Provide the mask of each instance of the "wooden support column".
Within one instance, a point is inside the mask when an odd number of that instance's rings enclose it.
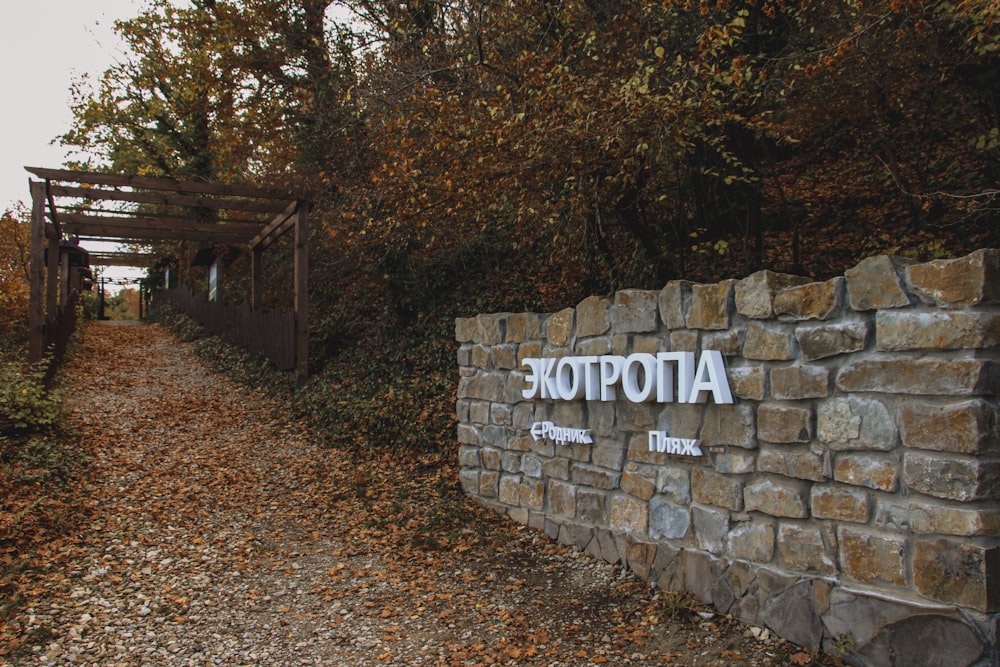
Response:
[[[70,285],[70,260],[69,253],[61,253],[60,264],[60,289],[59,302],[60,306],[64,306],[69,303]]]
[[[45,269],[44,265],[45,223],[45,185],[39,182],[29,181],[32,203],[29,270],[30,285],[29,290],[29,362],[34,363],[41,360],[44,352],[44,332],[45,316],[44,289]]]
[[[296,384],[300,387],[304,385],[308,378],[308,236],[308,217],[310,206],[305,202],[300,202],[295,214],[294,237],[294,290],[296,369]]]
[[[46,318],[52,318],[56,317],[58,310],[59,273],[60,265],[60,234],[57,232],[48,238],[47,277],[46,278]]]
[[[258,246],[252,247],[251,256],[252,290],[251,299],[251,306],[253,311],[260,311],[262,301],[263,279],[263,249]]]

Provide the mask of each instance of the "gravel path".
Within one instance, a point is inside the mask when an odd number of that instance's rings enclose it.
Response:
[[[557,665],[783,664],[783,643],[757,639],[731,620],[672,606],[620,569],[593,561],[515,526],[454,494],[453,471],[435,471],[441,462],[388,456],[361,462],[344,453],[313,447],[303,425],[290,419],[290,406],[210,372],[187,345],[156,325],[91,323],[65,374],[72,399],[71,421],[91,459],[89,479],[81,495],[87,521],[25,613],[29,642],[13,658],[12,665]]]

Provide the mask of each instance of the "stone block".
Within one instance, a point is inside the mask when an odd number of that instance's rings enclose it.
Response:
[[[457,431],[457,439],[460,444],[469,445],[479,445],[481,442],[481,435],[478,429],[471,425],[467,424],[458,424]]]
[[[812,516],[818,519],[823,519],[861,523],[867,523],[871,514],[871,494],[863,490],[846,486],[832,485],[813,485],[810,491],[810,504]]]
[[[866,584],[886,584],[903,588],[906,583],[906,574],[904,556],[906,549],[906,539],[900,536],[876,534],[865,530],[842,526],[838,530],[839,558],[841,571],[844,576]]]
[[[474,340],[476,332],[476,317],[468,317],[466,318],[460,317],[455,319],[455,340],[460,343],[470,343]]]
[[[996,303],[1000,298],[1000,252],[996,249],[981,249],[961,258],[946,260],[936,260],[907,267],[906,276],[909,287],[923,302],[946,308],[963,308],[986,303]]]
[[[804,448],[791,449],[786,447],[767,447],[762,449],[758,458],[757,465],[759,472],[773,473],[792,478],[815,481],[825,481],[828,477],[825,468],[824,457]]]
[[[768,327],[758,322],[751,322],[746,331],[743,349],[743,356],[747,359],[766,361],[786,361],[794,359],[797,353],[796,342],[793,336],[784,328],[777,329]]]
[[[889,492],[894,492],[898,489],[899,475],[899,466],[896,458],[890,455],[859,453],[845,453],[837,455],[834,465],[834,479],[839,482]]]
[[[483,468],[491,470],[500,470],[502,458],[501,455],[501,451],[493,448],[482,448],[480,451],[480,460]]]
[[[502,452],[501,459],[501,469],[506,472],[520,472],[522,465],[522,456],[520,452],[511,450]]]
[[[687,318],[687,327],[692,329],[715,330],[729,329],[731,316],[734,309],[733,302],[733,295],[735,280],[725,280],[714,284],[696,284],[691,286],[691,303]]]
[[[548,510],[550,515],[554,515],[571,518],[575,515],[576,496],[577,488],[572,484],[556,480],[549,480],[548,485]]]
[[[778,549],[785,568],[794,572],[815,574],[826,576],[835,574],[837,568],[833,546],[835,536],[818,526],[794,523],[782,523],[778,531]]]
[[[606,335],[610,330],[610,323],[609,314],[611,310],[612,301],[606,297],[593,296],[586,298],[577,305],[576,314],[577,337],[581,338]]]
[[[541,464],[541,478],[546,479],[556,479],[566,481],[570,479],[570,467],[571,463],[570,459],[563,457],[543,460]]]
[[[658,295],[659,312],[662,320],[668,329],[682,329],[686,327],[687,313],[690,307],[692,282],[676,280],[667,283]]]
[[[657,417],[656,424],[657,429],[667,431],[672,437],[687,438],[699,438],[703,416],[706,406],[701,404],[682,404],[675,403],[665,405]]]
[[[741,511],[743,507],[743,480],[737,477],[731,477],[697,467],[691,471],[692,496],[695,502],[722,507],[735,511]]]
[[[657,470],[656,491],[677,503],[684,504],[690,503],[691,497],[690,471],[686,468],[677,466],[659,466]]]
[[[645,502],[624,494],[614,494],[611,499],[609,522],[612,530],[623,534],[638,536],[647,535],[649,522],[649,505]]]
[[[677,352],[698,352],[699,348],[699,342],[698,331],[679,330],[677,331],[672,331],[669,336],[670,350]]]
[[[490,423],[490,406],[493,404],[488,401],[469,401],[469,422],[478,426],[484,426]]]
[[[952,535],[969,537],[982,536],[992,536],[1000,534],[1000,508],[988,508],[951,505],[931,500],[890,500],[884,499],[879,501],[874,518],[874,524],[882,528],[924,534]]]
[[[639,541],[630,541],[627,546],[626,551],[626,561],[630,570],[640,579],[647,579],[650,573],[657,551],[656,546],[647,542]]]
[[[653,497],[656,490],[656,468],[642,467],[634,463],[626,465],[620,479],[620,486],[621,490],[630,495],[643,500],[648,500]]]
[[[732,393],[737,398],[746,400],[763,401],[767,394],[767,374],[764,368],[758,366],[750,367],[727,368],[727,372]]]
[[[839,370],[836,381],[838,388],[846,392],[879,392],[912,395],[929,395],[962,396],[996,394],[1000,386],[1000,369],[996,361],[983,359],[949,359],[922,358],[918,359],[870,359],[854,362]]]
[[[618,440],[607,438],[596,438],[593,447],[591,461],[596,466],[614,471],[622,471],[626,453],[626,447]]]
[[[492,403],[490,406],[489,423],[496,425],[509,426],[512,424],[512,408],[509,404],[501,403]]]
[[[606,336],[592,338],[577,339],[574,350],[575,356],[600,356],[612,354],[611,339]]]
[[[813,439],[813,417],[811,408],[775,403],[766,403],[759,406],[757,412],[757,433],[760,440],[772,443],[806,443]]]
[[[469,343],[463,343],[458,349],[456,359],[459,366],[464,367],[471,366],[472,362],[472,351],[473,345]]]
[[[608,520],[607,507],[607,494],[603,492],[586,489],[578,489],[576,497],[576,517],[583,521],[597,525],[606,525]]]
[[[522,478],[519,491],[519,502],[520,506],[539,512],[544,509],[546,484],[542,480]]]
[[[617,333],[640,333],[656,331],[659,323],[658,312],[658,292],[646,290],[629,289],[618,291],[615,295],[614,304],[612,308],[612,332]]]
[[[740,355],[742,344],[742,330],[731,330],[722,332],[708,332],[703,335],[702,350],[716,350],[720,352],[725,356],[730,357]]]
[[[775,293],[780,290],[795,286],[807,284],[810,280],[805,277],[773,272],[768,270],[763,270],[755,273],[737,282],[735,286],[735,305],[738,313],[748,318],[755,319],[767,319],[774,316],[774,303]]]
[[[499,494],[498,498],[501,503],[515,507],[519,506],[520,500],[520,476],[517,475],[503,474],[500,479],[499,486]]]
[[[691,524],[691,516],[687,507],[674,504],[662,496],[654,496],[649,503],[649,537],[655,540],[663,539],[676,540],[684,539],[687,535]]]
[[[592,431],[593,435],[607,438],[618,437],[622,436],[615,430],[616,407],[615,403],[609,402],[588,402],[587,407],[587,412],[588,424]]]
[[[499,471],[485,470],[480,473],[479,479],[480,483],[478,495],[484,498],[497,498],[498,494],[499,482],[500,475]]]
[[[505,373],[495,372],[481,372],[473,376],[460,378],[458,393],[458,399],[476,399],[488,401],[505,402],[507,377]]]
[[[620,431],[634,432],[651,430],[655,424],[654,411],[659,405],[652,403],[632,403],[620,397],[617,403],[616,410],[617,426]]]
[[[459,466],[467,468],[475,468],[480,467],[479,454],[479,447],[468,445],[462,445],[459,450]]]
[[[534,405],[526,402],[515,405],[512,412],[512,425],[515,429],[528,430],[534,421]]]
[[[570,473],[570,478],[574,484],[591,487],[597,489],[605,490],[618,488],[622,474],[620,473],[597,467],[591,465],[579,464],[573,464]]]
[[[798,327],[795,332],[795,336],[803,355],[807,361],[811,361],[860,351],[865,349],[868,339],[871,326],[868,322],[858,321],[846,323],[804,327]]]
[[[895,256],[878,256],[864,259],[859,264],[845,272],[847,287],[848,301],[851,308],[858,311],[905,307],[910,305],[914,302],[904,287],[905,282],[904,273],[907,266],[913,261]]]
[[[779,318],[799,321],[816,319],[825,320],[839,314],[842,309],[845,279],[841,276],[824,282],[814,282],[799,286],[787,288],[780,291],[775,295],[774,304],[774,311]]]
[[[914,401],[908,401],[900,406],[900,431],[903,443],[906,447],[974,455],[997,451],[1000,447],[1000,435],[998,431],[998,413],[996,405],[979,399],[941,405]]]
[[[819,403],[817,410],[817,438],[824,446],[834,451],[864,450],[889,451],[896,447],[898,440],[898,435],[894,420],[885,405],[877,399],[854,396],[840,397]]]
[[[481,314],[476,317],[475,332],[473,342],[489,345],[496,345],[504,342],[507,314]]]
[[[965,502],[980,500],[1000,500],[1000,461],[965,457],[959,458],[953,455],[909,451],[904,454],[903,471],[903,483],[906,490],[935,497]]]
[[[777,477],[762,477],[747,484],[744,490],[744,507],[747,512],[757,511],[775,517],[798,518],[805,518],[809,516],[809,487],[806,483],[796,480]]]
[[[752,521],[738,523],[730,530],[727,540],[727,553],[731,558],[747,560],[756,563],[769,563],[774,556],[776,528],[773,521],[765,519],[756,519]]]
[[[919,539],[914,544],[912,564],[914,586],[919,593],[931,599],[975,609],[984,612],[996,612],[1000,607],[1000,577],[997,572],[1000,567],[1000,546],[989,547],[951,539]]]
[[[569,346],[572,340],[575,317],[575,309],[568,308],[550,315],[546,322],[546,337],[549,344],[558,347],[565,347]]]
[[[494,369],[492,353],[492,347],[481,344],[475,344],[472,348],[472,366],[478,369],[489,371]]]
[[[517,357],[517,346],[513,344],[502,344],[492,347],[492,358],[491,363],[494,368],[505,370],[512,370],[517,369],[519,365]]]
[[[716,472],[724,474],[744,474],[754,472],[756,465],[757,455],[751,451],[735,450],[729,450],[715,454],[714,458],[715,468]]]
[[[903,351],[925,349],[949,350],[956,349],[980,349],[1000,345],[1000,314],[974,311],[917,312],[907,311],[883,311],[876,314],[876,337],[877,349],[881,351]]]
[[[713,554],[721,555],[726,547],[730,524],[730,512],[716,508],[698,505],[692,505],[691,514],[695,532],[695,541],[698,547]]]
[[[521,472],[530,478],[540,479],[544,477],[542,459],[533,455],[524,455],[521,459]]]
[[[704,421],[701,432],[701,437],[704,446],[721,446],[725,445],[739,447],[746,449],[753,449],[757,447],[757,440],[755,434],[756,412],[751,404],[740,404],[718,405],[713,403],[704,407]]]
[[[793,366],[773,368],[770,373],[770,382],[772,398],[782,400],[792,400],[814,398],[822,398],[829,395],[829,371],[821,366],[808,366],[797,365]]]
[[[459,479],[462,490],[466,495],[473,496],[477,496],[480,488],[479,481],[479,470],[470,469],[464,469],[459,472]]]
[[[774,631],[778,636],[815,651],[819,649],[824,635],[824,626],[817,603],[817,589],[822,583],[805,580],[795,584],[773,597],[763,597],[758,621]]]
[[[539,358],[542,354],[543,347],[541,342],[537,340],[530,340],[518,345],[518,359],[519,367],[522,365],[525,358]]]

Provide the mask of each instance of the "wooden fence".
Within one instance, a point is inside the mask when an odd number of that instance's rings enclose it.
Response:
[[[222,336],[254,353],[263,355],[283,371],[296,368],[296,333],[294,312],[282,312],[254,311],[249,303],[234,305],[209,300],[207,291],[198,293],[183,287],[160,292],[159,297],[203,326],[210,334]]]

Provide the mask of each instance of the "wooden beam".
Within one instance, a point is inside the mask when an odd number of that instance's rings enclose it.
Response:
[[[44,300],[44,283],[45,269],[44,265],[45,235],[45,186],[40,182],[28,181],[32,198],[32,208],[29,267],[29,363],[40,362],[44,353],[44,325],[45,321]]]
[[[266,202],[250,199],[218,198],[203,196],[153,192],[132,192],[52,185],[51,194],[57,197],[69,197],[93,200],[130,202],[144,204],[157,204],[167,206],[180,206],[205,208],[215,210],[236,210],[260,213],[277,213],[283,211],[286,205],[284,201]]]
[[[277,238],[290,229],[291,226],[295,224],[295,213],[303,202],[299,201],[295,201],[290,204],[280,213],[250,241],[250,246],[252,250],[259,246],[264,249],[272,244]]]
[[[149,253],[111,252],[94,252],[92,251],[88,253],[91,266],[118,266],[147,268],[155,265],[160,259],[160,255]]]
[[[250,233],[230,232],[223,229],[218,232],[192,231],[163,229],[138,228],[104,223],[79,223],[65,222],[64,227],[68,233],[79,235],[80,239],[101,240],[110,240],[124,242],[146,243],[150,241],[183,240],[238,245],[247,245],[251,237]]]
[[[186,180],[113,174],[95,172],[29,167],[24,167],[27,171],[43,179],[73,183],[172,191],[199,194],[206,194],[256,198],[292,200],[294,196],[286,192],[274,189],[267,189],[238,185],[227,185],[216,183]]]
[[[67,214],[62,216],[64,224],[85,225],[96,225],[156,231],[166,231],[229,234],[237,233],[247,235],[251,238],[260,231],[260,224],[252,223],[209,223],[188,219],[140,218],[101,216],[93,216],[85,214]]]

